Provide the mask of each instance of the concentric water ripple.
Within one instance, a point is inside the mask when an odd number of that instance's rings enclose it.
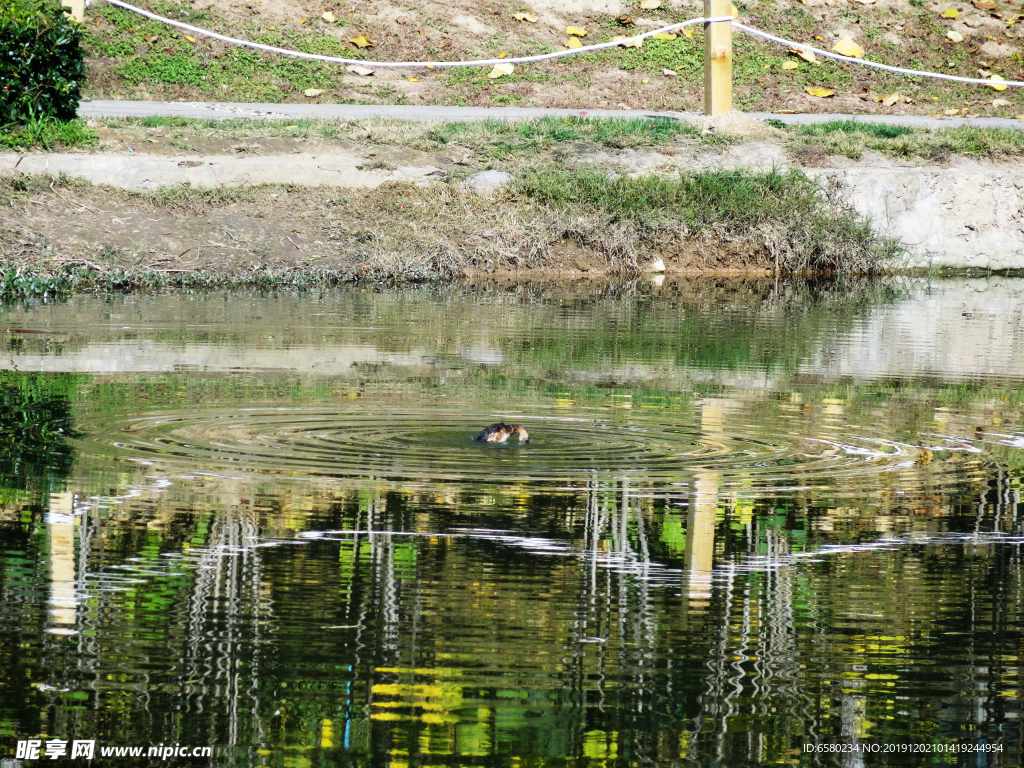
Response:
[[[112,428],[108,422],[87,441],[87,451],[137,461],[211,471],[236,470],[318,477],[365,477],[418,481],[507,479],[575,482],[590,477],[635,479],[637,484],[689,481],[700,470],[718,473],[724,478],[741,473],[747,483],[790,490],[810,484],[913,466],[927,450],[929,462],[936,452],[976,453],[978,449],[967,443],[934,437],[928,450],[870,436],[798,437],[751,425],[741,434],[679,422],[664,414],[632,414],[626,419],[610,419],[605,412],[572,416],[452,412],[438,409],[365,410],[355,414],[324,409],[274,408],[193,412],[164,412],[136,416]],[[471,438],[482,426],[498,420],[524,423],[533,438],[528,444],[478,444]]]

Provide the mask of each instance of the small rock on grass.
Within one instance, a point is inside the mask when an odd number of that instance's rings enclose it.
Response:
[[[483,197],[493,197],[511,185],[512,175],[503,171],[490,170],[474,174],[465,181],[466,189]]]

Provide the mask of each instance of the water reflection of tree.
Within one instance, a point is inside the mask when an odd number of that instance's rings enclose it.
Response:
[[[432,490],[312,490],[299,484],[262,489],[222,479],[167,502],[168,517],[140,501],[123,521],[88,515],[80,535],[90,562],[82,586],[92,599],[80,609],[76,656],[54,649],[43,655],[48,686],[87,690],[96,700],[96,726],[131,739],[215,743],[225,748],[225,764],[283,764],[296,750],[339,749],[353,762],[373,762],[400,751],[435,760],[516,754],[554,763],[575,756],[659,765],[713,759],[727,765],[786,759],[808,738],[847,742],[864,737],[871,718],[888,711],[889,689],[868,675],[894,674],[901,685],[912,660],[945,631],[978,639],[962,675],[967,681],[944,702],[951,716],[988,732],[1012,722],[1018,708],[996,692],[981,693],[996,675],[1014,675],[1010,649],[1020,622],[1021,562],[1016,550],[970,555],[963,548],[896,550],[882,558],[850,553],[807,568],[793,558],[807,542],[795,532],[825,512],[800,496],[750,510],[714,486],[710,474],[655,497],[620,480],[591,476],[577,489],[557,493],[481,487],[450,495]],[[1019,530],[1019,475],[991,474],[988,487],[956,513],[987,529]],[[699,507],[711,516],[712,577],[680,595],[682,566],[700,561],[675,538],[674,515]],[[895,725],[880,721],[875,731],[904,739],[909,729],[926,739],[935,710]],[[948,568],[959,550],[969,582],[951,581],[938,597],[933,591],[941,579],[919,575]],[[69,729],[79,716],[56,699],[56,728]],[[849,631],[836,630],[836,616],[878,615],[850,620]],[[303,530],[344,532],[295,538]]]
[[[84,377],[74,374],[46,374],[0,371],[0,488],[21,491],[32,489],[42,498],[59,488],[72,469],[75,453],[67,441],[76,436],[70,400]]]

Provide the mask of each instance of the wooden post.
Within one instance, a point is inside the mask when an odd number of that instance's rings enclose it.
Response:
[[[69,9],[67,12],[77,21],[80,23],[84,22],[84,14],[85,0],[62,0],[61,5]]]
[[[705,92],[705,116],[713,116],[732,110],[732,47],[731,22],[704,23],[705,35],[704,78]],[[715,18],[732,16],[732,0],[704,0],[704,18]]]

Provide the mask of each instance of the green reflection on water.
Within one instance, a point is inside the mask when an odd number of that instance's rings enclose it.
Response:
[[[76,399],[77,388],[89,378],[76,374],[45,375],[3,370],[0,374],[0,498],[11,501],[21,498],[29,491],[45,496],[51,492],[59,491],[63,480],[71,472],[75,453],[67,440],[77,436],[74,430],[70,401]]]
[[[803,750],[804,743],[999,743],[999,762],[1016,761],[1021,627],[1021,376],[973,370],[954,355],[905,364],[933,347],[886,336],[885,319],[925,310],[937,289],[839,294],[806,287],[684,285],[663,293],[343,293],[321,297],[145,298],[11,310],[11,325],[36,325],[58,336],[20,340],[11,361],[37,373],[5,373],[3,487],[13,489],[0,514],[0,736],[6,748],[25,738],[96,738],[105,745],[214,745],[217,765],[557,765],[831,763]],[[472,445],[475,429],[508,413],[531,422],[531,445]],[[935,334],[975,328],[960,312],[940,314]],[[968,301],[951,287],[950,306]]]

